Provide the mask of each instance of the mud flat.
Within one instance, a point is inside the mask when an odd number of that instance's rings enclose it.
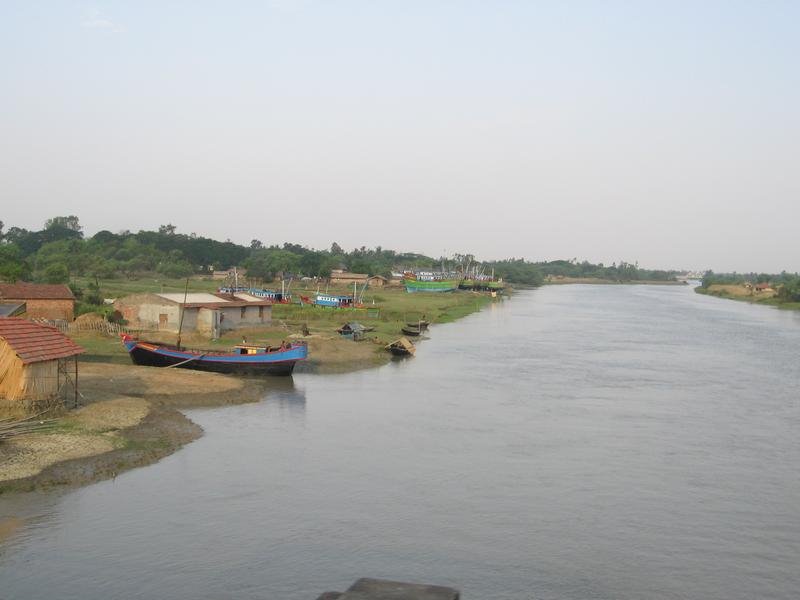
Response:
[[[244,379],[223,375],[185,370],[169,370],[105,363],[86,363],[81,365],[81,390],[85,407],[56,416],[55,427],[49,431],[17,437],[0,444],[0,493],[38,489],[59,485],[79,485],[113,477],[124,470],[152,463],[199,437],[203,430],[176,409],[194,406],[218,406],[259,400],[270,386],[269,380]]]

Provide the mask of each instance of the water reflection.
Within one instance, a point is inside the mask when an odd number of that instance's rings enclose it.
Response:
[[[304,420],[306,412],[306,391],[304,386],[295,381],[295,377],[287,377],[285,378],[276,378],[275,382],[264,396],[262,402],[270,412],[271,416],[277,416],[297,420]]]

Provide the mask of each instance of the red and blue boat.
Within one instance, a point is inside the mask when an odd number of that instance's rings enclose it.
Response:
[[[291,375],[297,362],[305,360],[308,355],[308,346],[303,342],[285,343],[278,347],[260,346],[244,344],[235,346],[228,352],[221,352],[213,350],[195,350],[161,343],[142,341],[126,334],[122,336],[122,342],[134,363],[138,365],[170,368],[175,367],[222,373],[256,375],[264,374],[277,375]]]

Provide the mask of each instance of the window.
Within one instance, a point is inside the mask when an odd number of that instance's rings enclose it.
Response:
[[[241,311],[240,317],[241,319],[245,319],[246,313],[246,308],[248,307],[241,307]]]
[[[263,306],[259,306],[259,319],[263,319],[264,309],[264,307]]]

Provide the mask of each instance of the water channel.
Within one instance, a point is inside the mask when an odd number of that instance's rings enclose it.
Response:
[[[158,463],[79,490],[0,497],[0,516],[22,515],[25,525],[0,546],[0,599],[55,598],[67,600],[234,598],[312,600],[324,590],[343,589],[361,575],[454,586],[466,600],[659,599],[790,599],[800,591],[800,313],[700,296],[687,287],[575,285],[525,291],[458,322],[434,327],[414,358],[371,370],[335,376],[298,375],[255,404],[187,412],[206,432],[203,438]]]

